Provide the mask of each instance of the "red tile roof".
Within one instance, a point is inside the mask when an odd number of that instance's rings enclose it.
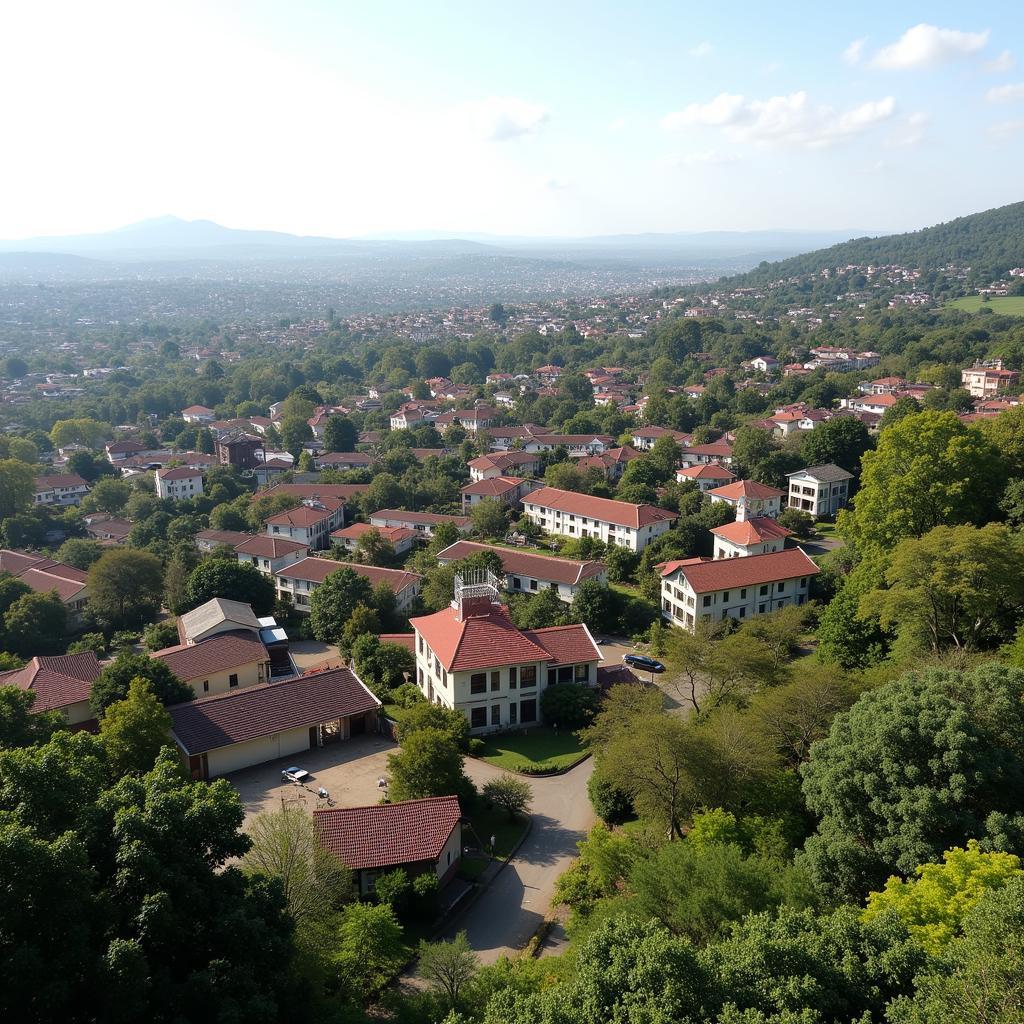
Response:
[[[186,682],[207,677],[212,674],[270,659],[266,649],[254,632],[230,631],[216,635],[193,645],[176,645],[153,653],[151,657],[162,662],[180,679]]]
[[[550,665],[560,665],[599,661],[603,657],[585,624],[574,624],[523,631],[525,635],[541,646],[551,657]]]
[[[736,476],[729,469],[717,463],[704,463],[677,469],[677,475],[690,479],[718,479],[733,480]]]
[[[524,500],[529,504],[555,509],[567,513],[595,519],[634,529],[659,522],[674,520],[678,518],[676,513],[651,505],[628,503],[611,499],[595,497],[549,487],[542,487],[526,496]]]
[[[13,685],[36,694],[33,711],[54,710],[87,700],[90,694],[92,684],[101,672],[101,667],[94,652],[89,651],[76,654],[57,656],[38,656],[21,669],[0,674],[0,685]]]
[[[415,652],[415,633],[381,633],[378,638],[381,643],[390,643],[404,648],[413,653]]]
[[[157,474],[160,479],[165,480],[170,480],[189,479],[197,477],[202,477],[202,471],[186,467],[177,467],[173,468],[167,468],[159,470]]]
[[[35,484],[36,492],[56,488],[88,487],[88,483],[77,474],[55,474],[36,477]]]
[[[239,531],[205,529],[198,532],[195,536],[196,542],[203,541],[216,544],[226,544],[234,547],[251,539],[254,535]]]
[[[374,587],[382,582],[387,583],[395,593],[399,594],[407,588],[422,579],[420,575],[402,570],[389,569],[364,565],[352,562],[343,562],[325,558],[308,557],[275,572],[276,577],[291,579],[298,579],[314,583],[321,583],[330,574],[347,567],[357,574],[367,578]]]
[[[786,493],[782,490],[747,479],[739,481],[710,490],[708,494],[732,501],[742,498],[751,499],[762,499],[781,498]]]
[[[582,561],[539,555],[501,547],[468,541],[458,541],[436,554],[439,561],[454,561],[464,559],[476,553],[490,551],[501,557],[503,569],[506,574],[522,575],[536,579],[571,585],[578,584],[584,580],[600,576],[606,572],[606,565],[596,561]]]
[[[762,516],[741,522],[737,521],[714,528],[710,531],[717,536],[735,544],[745,546],[772,540],[784,539],[791,535],[791,531],[782,526],[775,520],[770,517]]]
[[[317,506],[302,504],[266,518],[263,523],[270,525],[285,525],[293,527],[307,527],[323,521],[330,518],[337,513],[338,509],[343,503],[340,499],[325,497],[320,499]]]
[[[275,559],[299,551],[308,551],[308,545],[285,538],[262,535],[249,537],[234,546],[234,550],[238,553],[262,558]]]
[[[753,586],[776,581],[817,574],[819,568],[798,546],[782,551],[759,555],[726,559],[692,559],[672,561],[658,565],[663,578],[679,570],[697,594],[745,586]]]
[[[383,509],[372,513],[370,517],[371,521],[377,519],[431,526],[446,522],[450,522],[458,526],[467,526],[471,521],[469,517],[457,515],[438,514],[391,509]]]
[[[350,499],[353,495],[365,492],[369,489],[369,484],[331,484],[323,483],[307,484],[293,483],[287,484],[281,483],[258,493],[260,497],[272,495],[286,494],[294,496],[298,499],[318,497],[322,499],[329,498]]]
[[[732,449],[731,445],[723,441],[717,441],[701,445],[695,445],[690,447],[685,450],[684,454],[706,455],[724,457],[732,457]]]
[[[314,811],[314,823],[324,845],[352,870],[387,867],[437,860],[462,817],[457,796],[443,796],[391,804],[382,804],[352,808],[327,808]]]
[[[381,704],[348,668],[339,668],[302,676],[282,682],[252,686],[207,698],[169,707],[174,735],[185,751],[191,755],[292,729],[312,726],[340,718],[367,713],[378,708]]]
[[[518,489],[524,482],[523,478],[500,476],[488,479],[473,482],[461,488],[461,494],[466,495],[501,496]]]
[[[37,593],[47,593],[55,590],[62,601],[67,602],[75,598],[86,588],[87,573],[72,566],[48,558],[0,548],[0,571],[8,572],[19,578]]]

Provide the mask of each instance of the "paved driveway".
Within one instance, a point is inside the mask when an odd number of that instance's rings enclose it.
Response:
[[[471,946],[485,963],[491,963],[500,956],[520,950],[534,933],[548,912],[556,881],[577,855],[577,845],[596,821],[587,794],[586,786],[593,769],[593,759],[589,759],[565,775],[529,780],[533,793],[531,810],[532,828],[516,856],[497,876],[489,888],[451,928],[448,938],[465,929]],[[478,787],[503,772],[481,761],[466,759],[467,772]]]
[[[364,806],[377,803],[381,795],[376,781],[386,774],[387,756],[398,748],[394,742],[376,734],[368,734],[307,751],[230,774],[226,778],[240,791],[247,818],[265,811],[279,810],[283,803],[301,803],[310,813],[322,804],[317,797],[317,789],[322,786],[327,789],[336,806]],[[295,764],[309,771],[313,777],[303,786],[281,782],[281,770]]]

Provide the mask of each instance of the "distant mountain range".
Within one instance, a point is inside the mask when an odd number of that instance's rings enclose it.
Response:
[[[851,237],[850,231],[763,231],[741,232],[650,233],[583,237],[540,237],[432,232],[397,233],[350,239],[297,235],[280,232],[228,228],[208,220],[189,221],[170,216],[146,220],[107,232],[70,236],[49,236],[0,242],[0,254],[64,254],[114,260],[242,259],[273,256],[318,258],[383,253],[465,254],[490,251],[532,256],[556,256],[568,258],[591,255],[637,257],[645,253],[716,257],[763,253],[775,256],[800,252]]]
[[[858,238],[761,266],[729,279],[731,283],[756,283],[814,274],[826,269],[851,265],[876,265],[897,264],[931,271],[953,263],[969,266],[981,276],[999,277],[1012,268],[1024,266],[1024,201],[957,218],[913,232],[875,237]]]

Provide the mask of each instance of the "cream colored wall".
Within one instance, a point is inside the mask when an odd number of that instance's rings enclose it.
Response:
[[[232,673],[238,673],[238,686],[233,689],[239,689],[267,681],[260,673],[260,666],[264,663],[255,661],[248,664],[193,679],[185,680],[193,689],[197,696],[201,697],[226,692],[232,688],[229,684],[229,678]],[[203,680],[209,680],[209,690],[203,690]]]
[[[90,707],[88,700],[68,705],[61,709],[67,720],[69,725],[76,725],[93,719],[95,716]]]

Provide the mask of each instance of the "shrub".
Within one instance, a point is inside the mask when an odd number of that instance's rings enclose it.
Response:
[[[599,693],[591,687],[568,683],[549,687],[541,694],[541,709],[546,722],[564,729],[575,730],[589,725],[597,711],[599,702]]]
[[[471,756],[480,757],[484,752],[486,745],[485,741],[478,737],[472,737],[468,743],[468,752]]]
[[[602,776],[600,769],[596,769],[588,781],[588,796],[596,814],[609,825],[619,824],[636,816],[630,796]]]

